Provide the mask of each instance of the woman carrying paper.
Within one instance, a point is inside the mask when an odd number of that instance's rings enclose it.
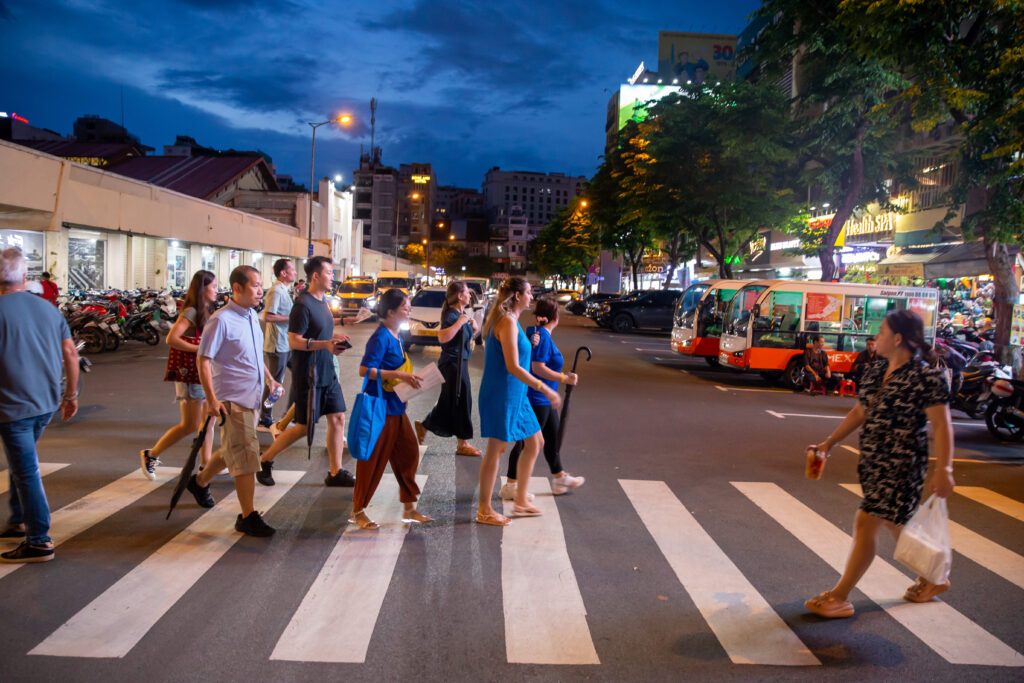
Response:
[[[931,476],[931,490],[941,498],[949,497],[954,487],[952,462],[953,437],[947,385],[943,373],[934,367],[935,354],[924,339],[922,318],[909,310],[894,310],[886,316],[876,337],[877,351],[888,363],[875,363],[865,370],[858,392],[858,402],[835,431],[822,443],[811,447],[825,453],[862,425],[858,474],[864,497],[855,519],[853,546],[844,573],[834,588],[808,600],[804,605],[817,615],[832,618],[853,616],[854,608],[847,597],[874,560],[877,535],[883,527],[897,536],[919,507],[928,466],[927,421],[933,425],[936,463]],[[937,585],[919,577],[903,597],[910,602],[927,602],[950,587],[949,581]]]
[[[445,379],[436,405],[422,422],[416,421],[414,425],[418,441],[422,446],[428,431],[442,437],[456,436],[457,440],[456,455],[481,456],[481,451],[467,442],[474,437],[471,413],[472,400],[468,366],[471,353],[471,342],[479,327],[475,319],[465,311],[471,300],[469,289],[464,282],[454,281],[447,287],[445,304],[441,308],[441,319],[438,339],[441,344],[441,353],[438,363],[438,368]]]
[[[366,515],[365,511],[378,485],[386,467],[389,462],[400,487],[400,499],[404,506],[403,521],[415,523],[429,522],[432,518],[417,511],[416,502],[420,493],[415,477],[419,456],[417,440],[406,414],[406,405],[395,392],[395,385],[405,382],[414,388],[420,387],[421,378],[412,372],[412,365],[404,351],[399,334],[400,325],[408,320],[411,308],[407,295],[398,289],[390,289],[383,294],[378,305],[378,317],[382,322],[367,342],[359,370],[360,377],[369,375],[369,380],[376,380],[379,374],[383,382],[383,392],[387,405],[387,415],[384,427],[368,460],[357,461],[355,486],[353,494],[353,522],[363,529],[376,529],[379,525]],[[365,390],[368,394],[377,395],[376,382],[370,382]]]

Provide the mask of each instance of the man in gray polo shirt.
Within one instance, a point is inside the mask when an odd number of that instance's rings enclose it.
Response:
[[[211,316],[205,327],[198,354],[199,375],[206,397],[208,414],[215,418],[223,416],[225,421],[221,431],[221,447],[213,453],[207,467],[188,480],[188,488],[200,506],[211,507],[215,504],[209,491],[209,481],[226,466],[233,479],[241,510],[234,529],[251,536],[270,536],[276,531],[265,522],[254,508],[255,473],[260,471],[259,444],[255,428],[255,415],[260,403],[264,379],[272,391],[283,389],[264,366],[262,354],[264,336],[254,309],[262,297],[262,282],[259,272],[250,266],[238,266],[230,275],[232,297],[226,305]]]
[[[282,258],[275,262],[273,268],[277,280],[265,296],[262,320],[265,325],[265,341],[263,349],[266,366],[276,382],[282,383],[289,358],[288,324],[293,302],[288,288],[296,280],[296,268],[291,260]],[[269,428],[273,422],[272,409],[262,405],[259,424]],[[265,389],[261,400],[265,402],[269,394],[269,389]]]

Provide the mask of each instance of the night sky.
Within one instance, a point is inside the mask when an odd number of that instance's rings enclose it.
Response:
[[[297,0],[153,0],[148,2],[93,0],[0,1],[0,111],[17,112],[33,125],[70,135],[75,118],[92,113],[119,122],[123,90],[125,126],[159,154],[178,134],[193,136],[200,144],[223,149],[259,149],[271,155],[279,173],[290,173],[299,183],[309,183],[310,121],[322,121],[344,110],[357,118],[346,132],[322,127],[317,132],[317,177],[342,173],[347,183],[358,162],[359,145],[369,146],[369,99],[377,97],[377,139],[385,163],[432,162],[439,183],[478,187],[489,167],[591,175],[603,150],[605,111],[609,95],[643,62],[656,69],[658,30],[738,34],[760,1],[677,2],[582,0],[475,2],[423,0],[338,3]]]

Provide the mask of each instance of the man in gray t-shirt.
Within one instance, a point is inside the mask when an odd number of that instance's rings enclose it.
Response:
[[[0,252],[0,434],[9,467],[11,516],[0,532],[0,541],[23,540],[17,548],[0,554],[0,563],[33,563],[51,560],[54,556],[53,544],[49,535],[50,513],[39,470],[36,443],[58,407],[65,421],[77,413],[78,355],[67,324],[56,308],[43,299],[25,291],[26,259],[19,249],[11,248]],[[67,380],[63,396],[60,392],[62,374]]]
[[[293,304],[288,288],[296,280],[296,270],[292,260],[281,258],[274,263],[274,271],[277,281],[264,297],[264,308],[261,321],[265,324],[265,340],[263,349],[266,366],[276,382],[282,383],[289,358],[290,350],[288,340],[288,323]],[[266,408],[261,402],[259,424],[268,428],[273,421],[272,408]],[[265,387],[262,399],[264,403],[269,395],[269,389]]]

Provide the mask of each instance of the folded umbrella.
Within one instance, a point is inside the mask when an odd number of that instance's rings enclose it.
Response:
[[[307,433],[306,437],[307,443],[307,459],[311,459],[311,449],[314,437],[316,423],[319,419],[317,385],[318,378],[314,356],[310,353],[309,381],[309,385],[307,397]]]
[[[558,433],[556,439],[556,452],[560,453],[566,428],[569,404],[572,392],[575,387],[567,384],[560,414],[560,424]],[[575,373],[580,353],[585,350],[587,354],[587,361],[591,361],[592,355],[591,350],[586,346],[581,346],[576,351],[572,368],[572,372]]]
[[[171,513],[175,507],[186,487],[188,482],[192,475],[198,455],[205,441],[208,428],[213,416],[208,416],[199,432],[193,440],[190,452],[183,466],[173,491],[167,515],[165,519],[169,519]],[[222,412],[219,424],[223,425],[226,418]]]

